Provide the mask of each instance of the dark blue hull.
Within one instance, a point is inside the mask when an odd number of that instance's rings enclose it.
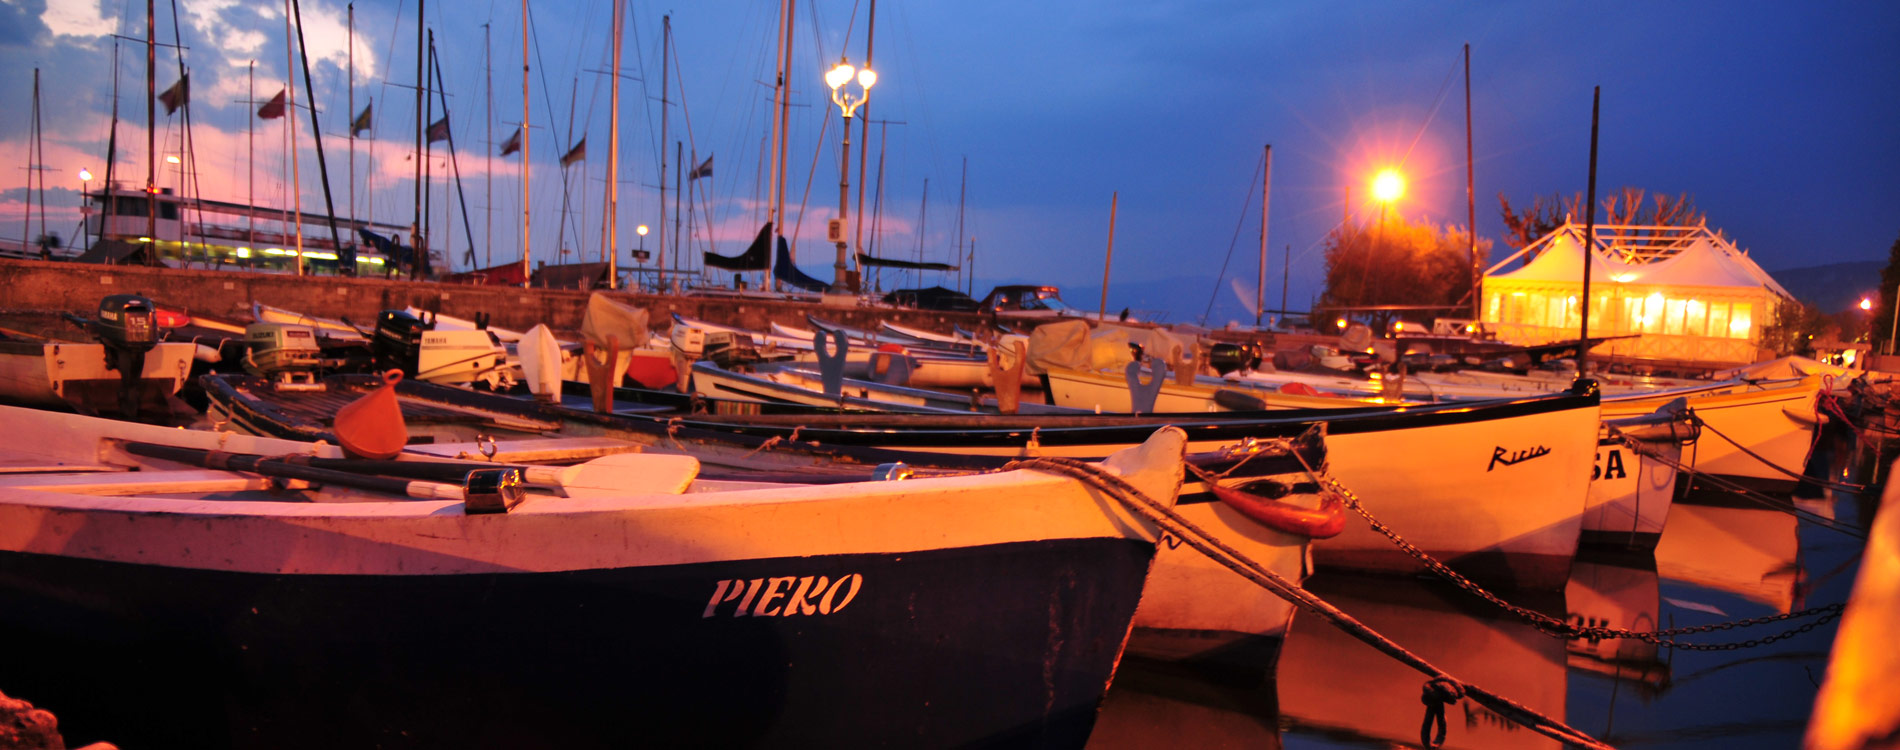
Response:
[[[125,747],[405,748],[806,747],[1081,747],[1125,641],[1154,547],[1127,539],[1080,539],[882,555],[848,555],[550,573],[386,576],[278,575],[160,567],[0,552],[0,690],[55,712],[70,744],[107,740]],[[821,576],[837,584],[828,595],[791,593],[800,580]],[[736,591],[754,578],[778,598]]]

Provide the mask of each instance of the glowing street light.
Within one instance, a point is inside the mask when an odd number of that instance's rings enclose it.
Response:
[[[1372,193],[1375,198],[1382,203],[1389,204],[1403,197],[1406,187],[1406,182],[1404,177],[1398,170],[1391,168],[1380,170],[1374,177],[1372,184]]]
[[[1872,303],[1871,299],[1867,297],[1862,297],[1858,304],[1859,308],[1864,311],[1870,311],[1872,307]]]
[[[636,232],[640,239],[638,248],[632,254],[636,262],[643,270],[644,264],[651,256],[644,249],[644,238],[649,234],[649,226],[641,224],[636,227]]]
[[[78,176],[82,181],[82,217],[89,214],[88,208],[85,204],[89,199],[89,184],[94,174],[87,168],[83,167],[78,171]],[[89,251],[91,229],[82,224],[82,251]]]
[[[856,110],[868,100],[869,91],[877,81],[877,74],[869,68],[856,69],[848,63],[848,59],[841,57],[840,63],[824,75],[832,94],[832,101],[840,107],[844,126],[841,152],[840,201],[837,216],[828,223],[828,236],[836,243],[837,253],[834,268],[834,280],[829,291],[833,293],[844,293],[849,290],[846,282],[848,245],[845,224],[848,190],[849,139],[851,120]],[[854,77],[858,84],[858,91],[854,96],[847,87]]]
[[[165,161],[169,164],[176,165],[181,164],[181,160],[179,156],[175,154],[169,154],[165,157]]]

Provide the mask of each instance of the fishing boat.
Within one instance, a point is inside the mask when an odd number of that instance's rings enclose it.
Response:
[[[712,398],[757,402],[833,406],[866,410],[913,413],[995,413],[999,410],[995,398],[894,385],[855,378],[840,377],[835,389],[827,387],[823,374],[798,363],[757,366],[749,373],[721,367],[716,362],[700,361],[693,364],[692,392]],[[1083,414],[1087,410],[1031,403],[1020,403],[1018,414]]]
[[[1797,484],[1806,464],[1818,419],[1815,399],[1823,381],[1818,375],[1800,379],[1743,383],[1689,396],[1686,402],[1701,427],[1701,437],[1683,453],[1683,461],[1698,474],[1720,475],[1760,489],[1785,490]],[[1664,391],[1646,396],[1606,398],[1603,405],[1606,420],[1649,413],[1677,396],[1678,391]]]
[[[1589,392],[1483,403],[1208,415],[868,415],[702,416],[677,418],[680,425],[762,440],[805,441],[827,446],[874,446],[927,463],[926,453],[1003,457],[1032,456],[1101,457],[1137,441],[1157,424],[1174,424],[1188,431],[1193,451],[1213,451],[1247,440],[1294,437],[1317,423],[1326,424],[1330,475],[1356,494],[1369,512],[1408,540],[1465,573],[1510,586],[1548,589],[1560,587],[1577,547],[1599,429],[1597,395]],[[1421,564],[1371,529],[1355,522],[1340,536],[1314,543],[1314,559],[1320,566],[1402,573],[1420,571]]]
[[[1653,549],[1660,538],[1675,499],[1681,491],[1679,470],[1685,445],[1694,445],[1700,433],[1686,400],[1676,400],[1647,415],[1606,419],[1601,424],[1581,537],[1585,543],[1630,548]]]
[[[337,447],[5,408],[0,418],[33,441],[8,441],[0,487],[0,634],[23,647],[7,660],[8,690],[32,695],[75,726],[137,711],[120,741],[129,746],[574,746],[669,745],[1079,747],[1087,737],[1129,631],[1155,547],[1154,529],[1095,486],[1054,474],[1016,470],[948,478],[804,486],[719,485],[694,478],[695,462],[676,456],[630,456],[624,484],[587,493],[528,491],[478,470],[465,485],[399,480],[410,498],[289,475],[281,456],[343,459]],[[1111,457],[1103,466],[1151,498],[1170,503],[1182,480],[1182,433],[1163,429],[1140,449]],[[210,452],[219,463],[274,475],[204,469],[178,457]]]

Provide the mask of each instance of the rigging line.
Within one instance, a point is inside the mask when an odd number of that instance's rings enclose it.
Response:
[[[823,151],[824,140],[831,120],[827,115],[821,123],[821,127],[817,135],[819,145],[813,152],[812,164],[808,169],[808,175],[804,190],[800,200],[798,216],[794,224],[794,231],[792,235],[795,255],[795,244],[798,238],[797,233],[802,226],[802,221],[807,208],[810,190],[815,177],[817,161]]]
[[[1450,84],[1458,71],[1463,58],[1461,51],[1459,55],[1455,55],[1453,63],[1448,71],[1431,111],[1408,147],[1405,154],[1400,160],[1400,165],[1404,166],[1424,134],[1442,107]]]
[[[918,78],[914,84],[901,87],[905,94],[915,91],[919,118],[924,129],[925,146],[931,171],[941,174],[946,172],[944,160],[938,149],[939,138],[934,128],[935,118],[931,116],[929,102],[924,93],[926,88],[923,76],[927,66],[919,66],[913,75]],[[912,60],[921,59],[912,29],[909,23],[908,3],[896,3],[892,14],[898,18],[906,49]]]
[[[532,3],[526,4],[528,11],[528,31],[533,41],[536,60],[543,83],[544,105],[548,112],[549,132],[554,133],[554,124],[557,120],[552,105],[552,99],[545,93],[552,91],[547,82],[547,67],[543,55],[543,49],[538,37],[538,25],[532,13]],[[571,117],[567,134],[563,134],[562,139],[566,144],[564,148],[558,149],[555,158],[556,164],[575,144],[572,137]],[[571,189],[563,167],[561,185],[563,207],[569,204]],[[564,216],[562,226],[567,224]]]
[[[1256,170],[1249,182],[1249,190],[1244,200],[1226,256],[1215,280],[1208,304],[1199,320],[1199,324],[1204,326],[1211,312],[1211,308],[1221,289],[1221,283],[1234,251],[1237,246],[1237,241],[1251,207],[1252,187],[1259,183],[1261,172],[1264,168],[1265,153],[1257,163]]]
[[[679,81],[680,104],[687,142],[691,147],[691,157],[695,160],[699,159],[690,111],[686,99],[683,75]],[[705,230],[708,248],[713,247],[716,240],[713,207],[709,189],[701,188],[701,201],[706,218]],[[676,70],[680,69],[681,64],[679,59],[678,44],[672,46],[672,59]],[[689,196],[691,184],[697,182],[697,178],[689,180]],[[696,162],[689,169],[697,168]],[[693,242],[686,243],[691,247]]]

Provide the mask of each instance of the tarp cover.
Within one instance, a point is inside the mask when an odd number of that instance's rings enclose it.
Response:
[[[1086,320],[1070,320],[1038,326],[1029,336],[1028,370],[1033,374],[1042,374],[1055,370],[1081,370],[1119,372],[1134,359],[1130,344],[1140,345],[1145,355],[1173,364],[1194,349],[1194,343],[1161,330],[1105,324],[1091,331]]]
[[[1836,387],[1843,387],[1847,380],[1867,374],[1863,371],[1828,364],[1804,357],[1790,356],[1721,371],[1714,374],[1714,379],[1744,378],[1754,380],[1766,380],[1804,377],[1817,374],[1834,376]]]
[[[792,261],[786,241],[781,237],[778,242],[773,273],[776,279],[791,286],[811,292],[822,292],[829,288],[829,284],[807,275],[798,269]]]
[[[621,350],[626,351],[644,346],[650,336],[649,315],[647,310],[619,302],[602,293],[594,293],[589,298],[580,329],[583,337],[594,342],[599,347],[606,347],[609,335],[617,338]]]

